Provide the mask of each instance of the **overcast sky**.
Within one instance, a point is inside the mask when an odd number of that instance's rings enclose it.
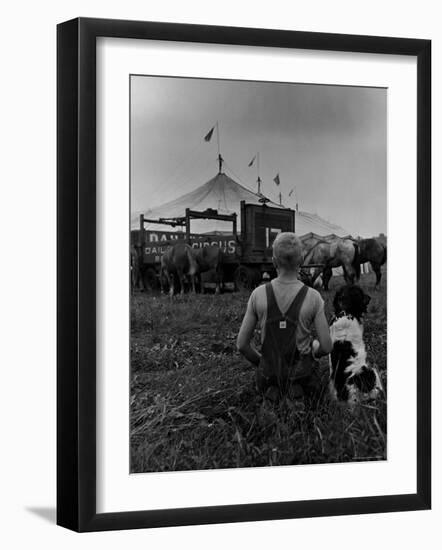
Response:
[[[262,193],[275,200],[281,190],[284,204],[294,208],[297,196],[300,210],[316,213],[355,234],[367,236],[386,231],[386,123],[387,95],[385,89],[275,83],[134,76],[131,80],[131,191],[132,211],[146,210],[175,198],[200,186],[217,173],[217,143],[215,131],[210,142],[205,142],[203,138],[218,119],[220,132],[221,152],[226,162],[225,173],[256,192],[256,166],[248,168],[248,163],[259,150],[261,161]],[[281,183],[279,189],[272,181],[278,172]],[[289,199],[288,194],[293,187],[295,191]]]

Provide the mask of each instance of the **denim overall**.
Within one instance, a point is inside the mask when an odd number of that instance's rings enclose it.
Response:
[[[258,390],[265,391],[272,386],[276,386],[281,393],[285,393],[293,382],[302,386],[311,386],[314,361],[311,355],[300,355],[296,342],[296,331],[299,320],[299,314],[308,290],[306,284],[301,287],[286,313],[282,314],[277,304],[273,288],[271,283],[266,283],[267,305],[267,318],[265,326],[265,335],[261,352],[262,356],[257,373]]]

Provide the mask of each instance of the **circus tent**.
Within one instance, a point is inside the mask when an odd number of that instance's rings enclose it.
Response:
[[[133,213],[131,220],[132,229],[139,229],[139,214],[144,214],[145,218],[152,219],[184,217],[186,207],[194,210],[203,211],[210,208],[217,210],[219,214],[229,214],[236,213],[239,220],[240,208],[240,201],[244,200],[247,203],[262,204],[263,195],[255,193],[235,181],[225,173],[221,172],[207,182],[192,191],[159,206],[139,212]],[[315,214],[299,211],[295,217],[295,231],[300,236],[310,233],[322,236],[333,234],[340,236],[347,236],[349,232],[339,226],[329,222]],[[230,230],[231,223],[215,220],[192,220],[191,233],[222,232]],[[266,205],[277,208],[285,208],[285,207],[267,199]],[[153,224],[146,224],[144,229],[159,229],[160,227]]]

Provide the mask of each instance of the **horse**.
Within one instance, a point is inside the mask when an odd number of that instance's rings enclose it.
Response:
[[[308,251],[304,258],[304,266],[311,264],[322,264],[322,267],[316,267],[312,276],[311,284],[313,285],[318,276],[322,273],[323,285],[324,290],[328,290],[328,286],[332,275],[332,269],[338,267],[342,266],[344,273],[344,277],[347,283],[353,284],[360,274],[359,246],[350,239],[336,238],[330,242],[319,241]]]
[[[180,285],[180,294],[184,295],[184,282],[187,275],[190,279],[192,290],[195,293],[195,276],[198,270],[198,266],[191,247],[187,244],[183,242],[178,242],[168,247],[161,258],[160,277],[161,292],[164,293],[164,284],[163,275],[169,283],[169,295],[172,297],[175,291],[175,277],[177,277]]]
[[[223,266],[224,254],[221,248],[216,244],[211,245],[209,240],[209,244],[205,243],[202,248],[192,248],[192,252],[198,268],[197,275],[201,287],[201,273],[203,273],[213,269],[215,271],[216,281],[216,286],[215,293],[219,295],[223,280]]]
[[[359,259],[360,263],[364,263],[369,262],[376,275],[375,289],[379,287],[382,275],[381,270],[381,266],[385,264],[387,257],[387,246],[375,238],[368,238],[366,239],[362,239],[358,241],[359,251]]]
[[[316,234],[312,232],[311,232],[299,237],[301,241],[305,251],[308,251],[319,242],[322,241],[326,242],[328,240],[327,239]]]

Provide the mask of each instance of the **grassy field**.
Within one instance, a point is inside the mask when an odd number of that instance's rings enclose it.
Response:
[[[254,390],[254,368],[236,352],[235,341],[248,298],[247,293],[232,293],[221,295],[187,295],[171,299],[165,296],[137,293],[132,298],[131,321],[131,472],[140,472],[322,463],[386,459],[386,399],[380,399],[375,405],[360,405],[353,412],[328,400],[326,384],[328,367],[327,358],[322,358],[320,366],[324,379],[324,397],[315,403],[285,399],[275,405],[262,398]],[[374,274],[362,276],[361,285],[372,297],[365,321],[365,338],[369,361],[378,367],[386,388],[386,281],[384,276],[380,291],[373,291]],[[342,284],[342,279],[334,277],[329,292],[322,292],[325,301],[327,317],[331,318],[331,304],[336,288]]]

